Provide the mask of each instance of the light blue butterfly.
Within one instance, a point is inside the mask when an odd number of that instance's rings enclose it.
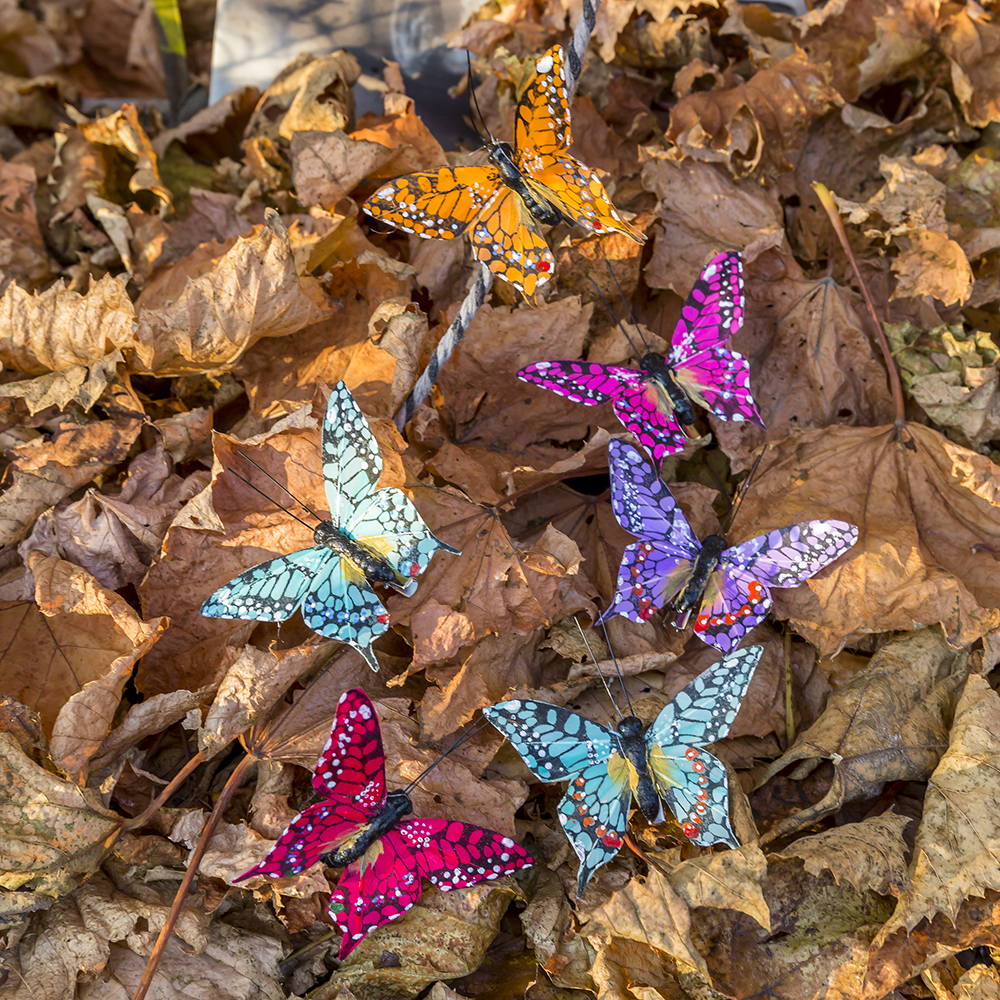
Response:
[[[410,596],[417,588],[417,580],[438,548],[457,555],[459,551],[435,538],[412,503],[398,488],[375,489],[383,467],[379,448],[365,417],[343,381],[333,386],[322,430],[323,475],[331,517],[315,528],[315,546],[267,561],[237,576],[202,603],[201,613],[208,617],[280,622],[289,619],[300,607],[306,624],[320,634],[355,645],[374,671],[380,669],[370,647],[373,640],[388,629],[389,616],[368,582],[384,584]]]
[[[483,714],[511,743],[532,773],[544,782],[571,781],[559,807],[559,819],[580,861],[577,896],[581,896],[593,873],[613,858],[622,845],[633,793],[647,822],[663,821],[663,799],[687,836],[700,845],[723,843],[739,847],[730,825],[728,783],[724,765],[703,747],[728,735],[764,648],[755,646],[735,650],[690,682],[667,704],[644,734],[639,718],[624,716],[614,730],[560,707],[531,700],[510,700],[483,709]]]

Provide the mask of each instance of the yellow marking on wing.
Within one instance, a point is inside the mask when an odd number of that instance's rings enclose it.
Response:
[[[608,772],[610,777],[619,788],[626,783],[633,792],[637,789],[638,775],[635,766],[626,758],[616,753],[611,753],[608,762]]]
[[[663,752],[661,747],[654,746],[648,750],[647,758],[648,766],[655,785],[660,792],[680,784],[676,776],[676,767],[671,760]]]

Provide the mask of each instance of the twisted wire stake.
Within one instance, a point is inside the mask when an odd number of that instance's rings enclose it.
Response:
[[[468,330],[478,310],[485,301],[492,287],[494,275],[485,264],[480,263],[478,272],[454,320],[436,347],[426,367],[397,413],[395,420],[396,425],[401,431],[421,406],[439,377],[441,369],[448,361]],[[569,78],[567,82],[570,98],[575,91],[583,66],[583,59],[595,24],[598,0],[583,0],[582,10],[567,55]]]

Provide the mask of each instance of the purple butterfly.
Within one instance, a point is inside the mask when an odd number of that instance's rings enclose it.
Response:
[[[615,438],[609,445],[612,506],[620,525],[641,540],[626,547],[619,572],[615,597],[602,619],[619,614],[639,622],[648,620],[660,607],[671,603],[676,613],[675,626],[683,630],[695,612],[694,631],[701,639],[725,652],[735,649],[748,631],[765,617],[772,604],[770,587],[796,587],[851,549],[859,537],[858,527],[839,520],[812,520],[772,531],[728,548],[724,536],[715,533],[699,543],[665,484],[637,449]]]
[[[683,426],[694,424],[693,400],[724,421],[751,421],[764,426],[750,392],[748,360],[723,346],[742,324],[744,315],[742,259],[738,252],[725,252],[714,257],[703,269],[685,303],[666,358],[650,352],[639,361],[640,372],[626,367],[570,360],[541,361],[530,365],[518,372],[518,377],[588,406],[612,402],[616,416],[658,462],[665,455],[681,450],[686,442]]]

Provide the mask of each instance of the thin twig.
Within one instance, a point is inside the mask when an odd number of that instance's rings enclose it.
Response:
[[[784,662],[785,684],[785,709],[786,749],[794,743],[795,735],[791,658],[791,631],[786,625],[784,635]]]
[[[886,365],[894,404],[895,422],[900,426],[905,420],[905,406],[901,381],[884,332],[883,325],[877,314],[850,245],[846,231],[835,203],[828,188],[819,182],[814,182],[813,187],[831,222],[852,267],[876,330],[884,360]]]
[[[188,863],[188,867],[177,891],[171,908],[148,961],[144,974],[132,1000],[143,1000],[151,984],[181,910],[184,901],[196,876],[198,867],[206,851],[212,836],[233,794],[242,782],[247,772],[256,762],[256,758],[248,754],[238,764],[221,792]]]
[[[204,762],[207,756],[206,751],[198,751],[184,766],[164,787],[161,792],[142,813],[122,823],[122,832],[140,828],[146,824],[156,812],[176,792],[179,787],[200,764]]]

